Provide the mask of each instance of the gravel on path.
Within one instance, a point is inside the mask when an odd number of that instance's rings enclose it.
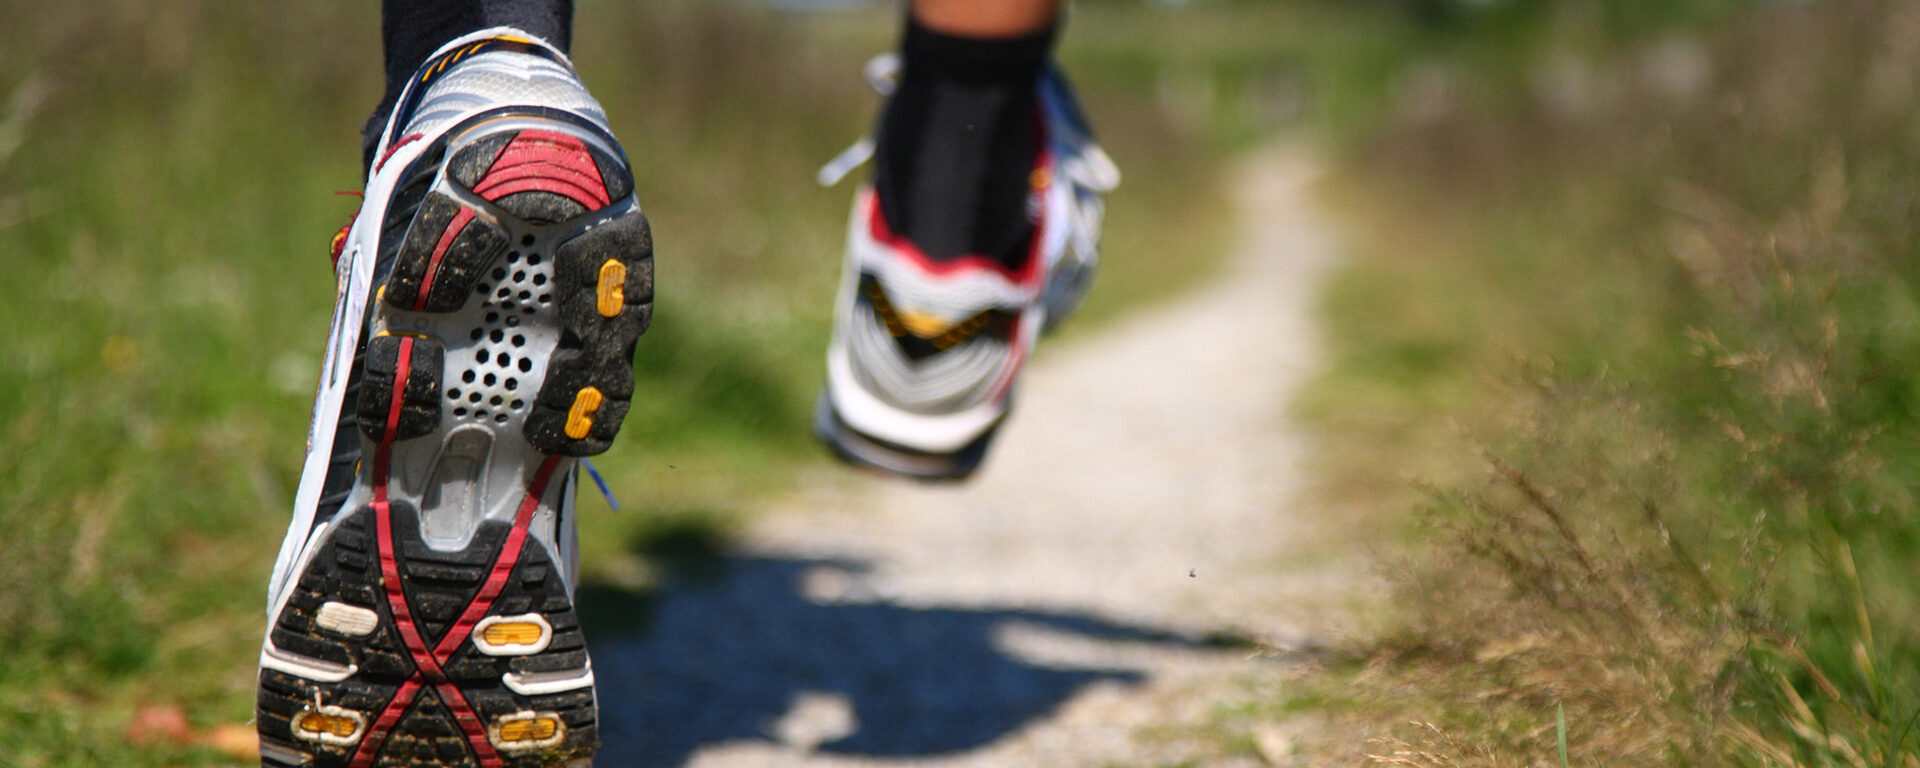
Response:
[[[1283,144],[1248,158],[1236,189],[1244,225],[1235,256],[1217,277],[1184,296],[1043,349],[1022,382],[1015,410],[979,477],[964,486],[921,486],[841,473],[813,481],[756,515],[719,577],[668,589],[640,637],[594,643],[602,699],[603,767],[688,765],[700,768],[883,766],[1087,767],[1179,761],[1182,745],[1151,734],[1205,721],[1214,706],[1275,675],[1276,657],[1216,640],[1230,634],[1269,648],[1313,648],[1360,577],[1357,562],[1324,548],[1330,524],[1299,500],[1310,443],[1288,417],[1289,396],[1314,370],[1317,348],[1311,310],[1334,248],[1309,192],[1317,170],[1309,150]],[[1203,765],[1241,765],[1252,758],[1202,757]]]

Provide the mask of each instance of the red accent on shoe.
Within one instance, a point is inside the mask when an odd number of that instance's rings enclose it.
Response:
[[[400,148],[416,140],[423,138],[424,134],[420,133],[412,133],[399,139],[388,147],[374,165],[374,172],[379,172],[389,158]]]
[[[331,263],[336,269],[349,237],[350,232],[357,215],[357,211],[353,218],[349,219],[348,223],[342,226],[333,237],[330,244],[330,251]]]
[[[510,533],[479,592],[433,649],[429,649],[415,622],[405,593],[396,555],[388,493],[391,445],[398,426],[405,383],[410,374],[413,338],[404,338],[398,358],[392,400],[381,443],[376,448],[373,489],[378,551],[389,610],[416,669],[385,706],[354,753],[349,768],[370,768],[385,740],[422,687],[431,683],[463,732],[482,768],[500,768],[505,764],[488,738],[485,726],[462,692],[448,680],[441,666],[467,640],[503,590],[525,546],[531,519],[562,457],[548,455],[536,471],[517,513]]]
[[[461,692],[447,680],[441,664],[452,653],[438,654],[429,650],[411,614],[398,566],[388,494],[391,448],[401,415],[404,389],[411,372],[411,360],[414,338],[403,337],[397,361],[391,402],[381,441],[376,448],[372,507],[376,515],[377,543],[388,605],[396,626],[417,668],[374,721],[379,730],[371,729],[362,740],[350,764],[350,768],[368,768],[377,756],[380,746],[421,685],[430,681],[464,732],[481,765],[487,768],[499,768],[503,763],[487,738],[484,726]]]
[[[942,276],[975,271],[987,271],[996,273],[1016,284],[1036,283],[1042,277],[1041,262],[1042,239],[1047,212],[1043,209],[1029,242],[1027,257],[1017,270],[1010,269],[999,260],[978,254],[968,254],[952,258],[935,260],[909,239],[891,229],[880,208],[877,194],[868,189],[861,204],[864,208],[871,237],[914,265],[928,275]],[[1036,167],[1042,167],[1051,157],[1044,150]]]
[[[469,636],[503,590],[524,546],[532,516],[561,458],[556,455],[546,458],[536,472],[525,497],[516,514],[513,527],[482,588],[436,647],[435,654],[443,658],[450,657]]]
[[[413,308],[416,312],[424,309],[442,258],[456,238],[473,219],[475,215],[472,209],[463,206],[456,215],[448,224],[437,242],[421,282]]]
[[[1024,315],[1016,318],[1011,331],[1011,345],[1007,362],[1003,365],[998,378],[989,388],[988,401],[997,402],[1006,397],[1010,391],[1016,374],[1023,364],[1028,352],[1026,337],[1022,332],[1024,324],[1030,319]]]
[[[389,410],[375,454],[373,497],[372,506],[376,515],[377,546],[381,560],[382,577],[394,621],[411,648],[418,635],[403,591],[392,539],[388,489],[390,466],[390,451],[401,413],[405,384],[411,373],[412,337],[403,337],[396,363]],[[415,692],[404,684],[375,720],[375,725],[361,741],[350,763],[350,768],[367,768],[376,757],[387,733],[410,702]],[[410,677],[407,683],[415,683],[415,679]],[[377,727],[386,722],[384,730]]]
[[[611,203],[603,180],[591,154],[579,139],[562,133],[525,129],[506,145],[473,191],[490,202],[511,194],[526,191],[544,191],[567,197],[592,212],[605,207]]]
[[[339,259],[342,255],[353,225],[357,220],[358,212],[357,208],[350,216],[348,222],[339,229],[332,239],[330,245],[330,252],[332,263],[337,269]],[[354,196],[364,200],[364,193],[359,191],[339,190],[334,193],[338,196]]]
[[[392,388],[389,411],[384,427],[381,443],[382,447],[390,445],[397,433],[397,427],[402,411],[404,388],[411,373],[411,357],[415,340],[412,336],[403,336],[397,357],[394,382]],[[385,487],[384,478],[380,478],[381,481],[376,489],[376,496],[384,496]],[[384,472],[386,468],[383,462],[377,471]]]
[[[363,737],[350,762],[350,768],[367,768],[378,753],[387,735],[395,725],[423,686],[417,679],[410,678],[403,683],[387,706],[369,728],[368,733]]]

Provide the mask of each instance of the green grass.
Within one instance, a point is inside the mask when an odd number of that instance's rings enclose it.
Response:
[[[286,522],[332,294],[326,242],[353,210],[360,178],[358,126],[378,94],[377,25],[371,6],[119,1],[83,4],[0,2],[0,156],[0,397],[0,640],[0,766],[232,764],[202,746],[128,746],[119,736],[137,708],[178,705],[197,728],[247,721],[267,570]],[[574,54],[631,155],[659,245],[659,311],[636,361],[640,393],[621,442],[599,463],[630,512],[606,515],[589,499],[584,553],[591,589],[644,593],[662,552],[726,534],[755,499],[785,487],[797,470],[827,463],[806,435],[852,188],[818,190],[812,170],[862,133],[878,103],[858,77],[862,60],[887,48],[896,23],[889,12],[793,17],[729,5],[652,1],[583,3]],[[1203,277],[1221,249],[1220,143],[1157,104],[1152,80],[1089,71],[1083,96],[1130,181],[1112,201],[1102,287],[1088,307],[1091,324]],[[1062,56],[1085,69],[1147,46],[1153,22],[1139,6],[1088,7],[1087,25],[1124,33],[1115,39],[1073,35]],[[1150,69],[1203,66],[1145,55]]]
[[[1385,735],[1361,751],[1418,756],[1411,765],[1515,765],[1555,760],[1561,706],[1573,765],[1915,765],[1920,754],[1909,725],[1920,711],[1920,540],[1915,537],[1917,369],[1908,353],[1920,339],[1913,201],[1920,198],[1920,138],[1912,129],[1908,68],[1887,43],[1914,14],[1896,3],[1835,3],[1755,10],[1651,39],[1617,32],[1600,4],[1556,7],[1517,44],[1485,29],[1430,50],[1423,75],[1447,86],[1439,99],[1382,108],[1382,122],[1341,142],[1344,171],[1331,196],[1355,233],[1354,263],[1335,278],[1324,303],[1333,349],[1329,370],[1299,403],[1332,445],[1323,461],[1324,493],[1399,532],[1397,628],[1351,650],[1361,665],[1318,682],[1359,707],[1347,724]],[[1667,76],[1698,64],[1709,74],[1696,83]],[[1395,522],[1410,507],[1421,510],[1412,528]]]

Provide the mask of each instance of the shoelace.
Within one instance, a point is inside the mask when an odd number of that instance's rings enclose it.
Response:
[[[611,510],[617,512],[621,511],[622,507],[590,458],[582,457],[580,462],[585,468],[591,479],[595,482]]]
[[[1106,153],[1086,135],[1083,122],[1065,106],[1068,113],[1052,127],[1071,132],[1071,140],[1057,143],[1073,148],[1058,159],[1060,169],[1068,178],[1091,191],[1106,193],[1118,186],[1120,178],[1118,167]],[[816,180],[822,187],[832,187],[872,158],[876,147],[872,134],[863,136],[820,168],[816,174]],[[863,74],[870,87],[882,97],[891,96],[896,88],[901,67],[900,56],[894,52],[872,57],[863,68]],[[1057,74],[1049,72],[1043,79],[1042,88],[1063,90]],[[1069,100],[1065,93],[1058,93],[1054,101]]]
[[[863,136],[820,168],[816,175],[816,181],[823,187],[834,186],[853,171],[871,159],[876,146],[871,134]],[[863,74],[870,87],[882,97],[890,97],[896,88],[901,64],[899,54],[887,53],[870,58],[863,68]]]

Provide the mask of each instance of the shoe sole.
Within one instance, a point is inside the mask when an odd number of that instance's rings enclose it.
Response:
[[[831,392],[823,392],[816,404],[813,421],[815,437],[841,461],[851,466],[930,483],[952,483],[966,480],[979,468],[1001,422],[996,421],[979,436],[959,449],[949,453],[926,452],[896,444],[861,433],[845,422],[833,407]]]
[[[616,147],[591,128],[538,112],[494,115],[450,131],[403,175],[383,226],[369,334],[359,360],[358,401],[349,403],[364,441],[363,461],[344,511],[327,525],[272,626],[259,680],[257,719],[264,767],[370,768],[374,766],[586,766],[597,744],[597,712],[591,669],[570,593],[546,545],[567,529],[559,516],[574,458],[606,451],[620,426],[633,393],[631,354],[652,313],[652,243],[646,219],[632,199],[632,180]]]

